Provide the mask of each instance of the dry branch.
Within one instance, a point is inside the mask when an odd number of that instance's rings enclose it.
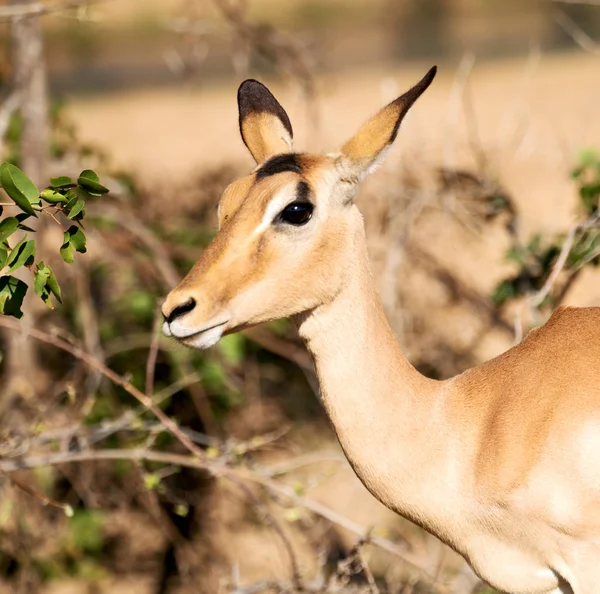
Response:
[[[367,528],[345,517],[317,501],[298,494],[294,488],[245,468],[231,468],[224,465],[218,460],[201,459],[188,455],[137,448],[138,449],[113,449],[95,450],[89,449],[77,452],[70,451],[30,456],[0,459],[0,472],[11,473],[16,471],[78,462],[108,460],[126,460],[134,462],[150,461],[206,471],[214,476],[232,479],[237,483],[241,479],[262,486],[272,493],[285,497],[295,505],[306,509],[361,538],[365,538],[370,532]],[[432,579],[431,573],[423,567],[419,558],[404,547],[385,538],[371,534],[368,538],[369,543],[398,557]]]
[[[200,458],[204,458],[204,452],[193,443],[180,429],[175,422],[166,415],[161,409],[157,407],[153,400],[135,387],[130,382],[78,347],[71,344],[63,339],[35,329],[26,329],[28,337],[53,346],[70,354],[84,363],[89,367],[101,373],[116,385],[122,388],[156,416],[171,433],[192,453]],[[23,330],[21,323],[15,320],[0,316],[0,326],[18,332]]]
[[[539,307],[549,294],[562,270],[564,269],[566,262],[574,243],[577,233],[597,225],[600,218],[600,212],[596,211],[593,216],[586,220],[571,227],[564,242],[559,255],[551,271],[542,288],[528,299],[528,305],[533,308]]]
[[[595,55],[600,55],[600,44],[594,40],[562,10],[556,10],[553,14],[555,20],[573,40],[578,45],[584,50]]]
[[[80,348],[63,339],[32,328],[27,333],[28,337],[53,346],[67,352],[84,363],[89,367],[101,373],[116,385],[121,387],[155,415],[165,428],[184,445],[192,455],[186,455],[142,449],[118,449],[70,451],[28,456],[0,457],[0,471],[7,473],[44,466],[96,460],[122,460],[159,462],[206,471],[213,476],[226,478],[238,485],[244,480],[261,486],[273,495],[284,496],[290,501],[363,538],[369,533],[367,529],[314,500],[298,494],[293,488],[270,478],[267,473],[263,474],[243,467],[235,468],[228,467],[222,458],[211,460],[176,423],[159,409],[154,401],[135,387],[127,380],[96,360]],[[379,548],[395,555],[422,572],[431,579],[431,573],[422,566],[420,559],[405,548],[382,537],[370,536],[369,541]],[[0,317],[0,326],[13,331],[21,330],[21,324],[16,320]]]
[[[108,1],[109,0],[64,0],[57,4],[48,4],[41,2],[14,4],[10,6],[4,6],[0,7],[0,20],[37,16],[41,16],[54,13],[75,9],[89,6],[96,3]]]

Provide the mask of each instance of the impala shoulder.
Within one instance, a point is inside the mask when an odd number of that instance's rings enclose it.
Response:
[[[530,332],[522,344],[528,346],[536,346],[540,348],[552,349],[556,356],[560,355],[561,351],[565,349],[583,351],[589,350],[594,351],[598,350],[600,343],[597,339],[600,332],[600,307],[578,307],[562,306],[556,309],[546,323],[542,326]]]

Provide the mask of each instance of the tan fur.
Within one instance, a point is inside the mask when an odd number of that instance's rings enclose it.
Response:
[[[284,171],[261,178],[256,172],[232,184],[225,192],[220,207],[220,232],[185,279],[168,297],[162,309],[166,317],[193,298],[195,305],[167,323],[165,329],[192,346],[202,346],[203,329],[217,324],[226,333],[275,318],[292,316],[315,362],[324,404],[347,458],[366,487],[387,506],[424,527],[463,555],[483,579],[502,591],[518,594],[590,594],[600,591],[600,309],[559,309],[543,327],[531,333],[522,343],[497,358],[446,381],[429,380],[416,371],[404,357],[387,322],[370,273],[362,217],[351,201],[356,181],[392,140],[402,110],[390,103],[334,156],[297,156],[302,172]],[[307,181],[315,208],[312,219],[302,227],[282,226],[266,217],[275,201],[292,201],[299,181]]]
[[[402,105],[396,102],[393,102],[382,110],[365,124],[354,137],[344,144],[342,148],[342,154],[365,169],[369,167],[377,158],[390,144],[390,121],[395,121],[400,117]]]
[[[241,129],[246,144],[257,163],[261,163],[270,157],[276,154],[288,152],[292,150],[292,140],[284,127],[276,117],[271,114],[265,112],[252,114],[246,118],[242,124]]]

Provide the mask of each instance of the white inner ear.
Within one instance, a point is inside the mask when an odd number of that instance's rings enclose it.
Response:
[[[281,120],[277,119],[277,123],[279,130],[279,134],[280,138],[287,147],[287,151],[290,152],[293,150],[293,139],[290,135],[285,127],[281,121]]]
[[[275,193],[267,205],[261,222],[252,233],[251,238],[265,231],[272,223],[277,214],[279,214],[283,208],[294,200],[296,188],[296,183],[288,183],[288,184]]]
[[[360,175],[361,180],[367,175],[371,174],[379,168],[383,163],[390,149],[391,145],[387,145],[379,154],[374,160]]]

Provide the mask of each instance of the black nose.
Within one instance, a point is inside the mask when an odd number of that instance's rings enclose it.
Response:
[[[165,316],[166,322],[170,324],[176,319],[188,313],[194,309],[196,305],[196,301],[191,297],[188,301],[174,308],[168,316]]]

